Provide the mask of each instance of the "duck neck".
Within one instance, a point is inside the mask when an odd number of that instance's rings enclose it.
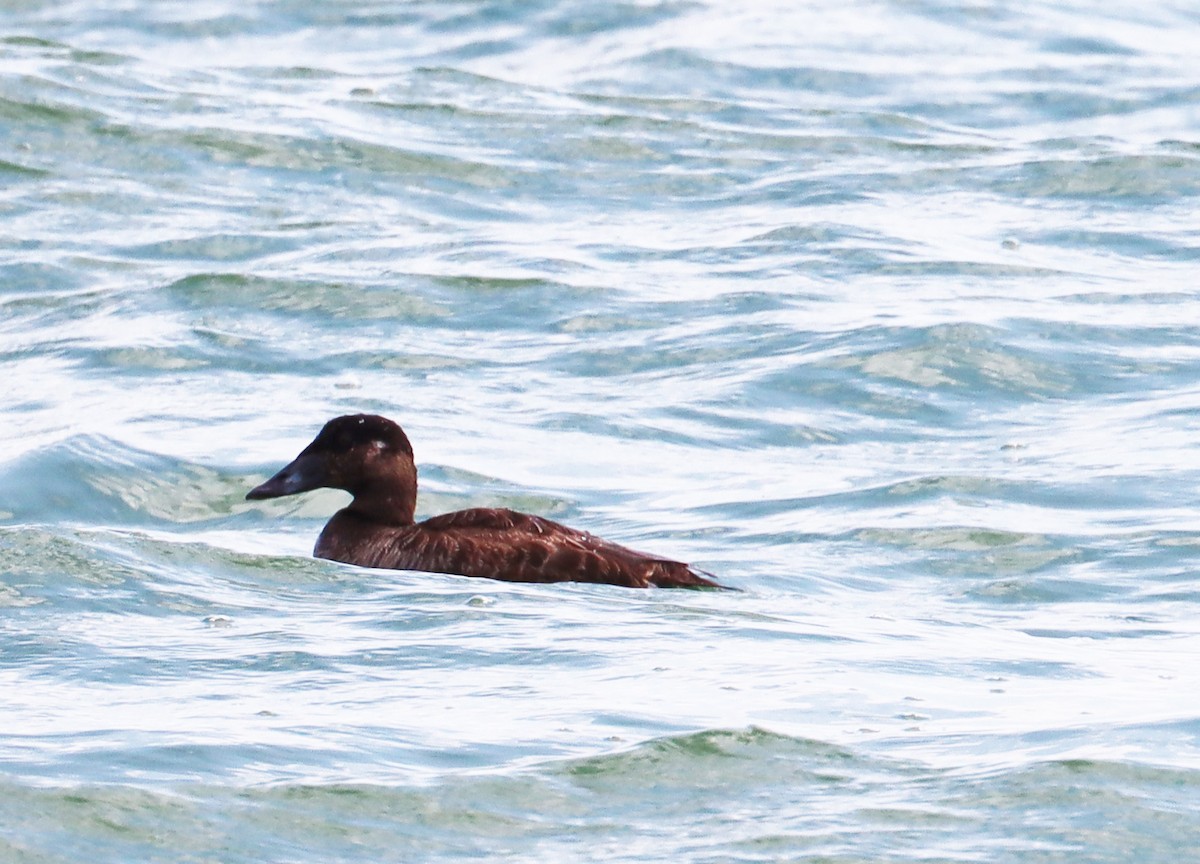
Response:
[[[387,525],[404,526],[413,524],[417,491],[417,478],[415,465],[410,462],[399,464],[386,473],[375,477],[361,487],[351,491],[355,498],[346,509],[367,520]]]

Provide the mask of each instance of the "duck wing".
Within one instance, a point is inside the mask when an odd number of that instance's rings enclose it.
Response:
[[[394,563],[377,563],[372,565],[449,573],[510,581],[544,583],[570,581],[619,585],[629,587],[723,587],[683,563],[642,553],[544,518],[506,509],[476,508],[437,516],[398,531],[380,551]]]

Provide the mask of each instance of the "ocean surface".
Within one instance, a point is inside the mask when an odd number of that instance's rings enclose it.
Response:
[[[174,862],[1186,862],[1200,846],[1200,11],[1193,1],[566,2],[562,0],[87,2],[0,3],[0,862]],[[343,492],[247,503],[244,492],[291,459],[330,416],[382,412],[406,427],[421,469],[420,516],[482,504],[527,510],[712,571],[740,593],[521,584],[349,567],[310,558],[313,541]]]

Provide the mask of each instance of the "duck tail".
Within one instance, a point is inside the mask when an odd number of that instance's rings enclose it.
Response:
[[[672,561],[660,561],[648,578],[651,585],[662,588],[711,589],[730,591],[738,591],[742,590],[719,583],[715,575],[695,567]]]

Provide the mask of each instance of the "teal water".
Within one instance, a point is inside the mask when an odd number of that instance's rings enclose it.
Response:
[[[452,861],[1171,862],[1189,861],[1200,842],[1200,305],[1195,214],[1200,203],[1200,14],[1185,3],[869,3],[258,2],[9,4],[0,17],[0,861]],[[704,567],[743,591],[728,594],[524,585],[348,568],[308,556],[340,493],[249,503],[244,491],[290,459],[333,414],[382,412],[406,426],[421,465],[420,515],[473,505],[515,506]]]

